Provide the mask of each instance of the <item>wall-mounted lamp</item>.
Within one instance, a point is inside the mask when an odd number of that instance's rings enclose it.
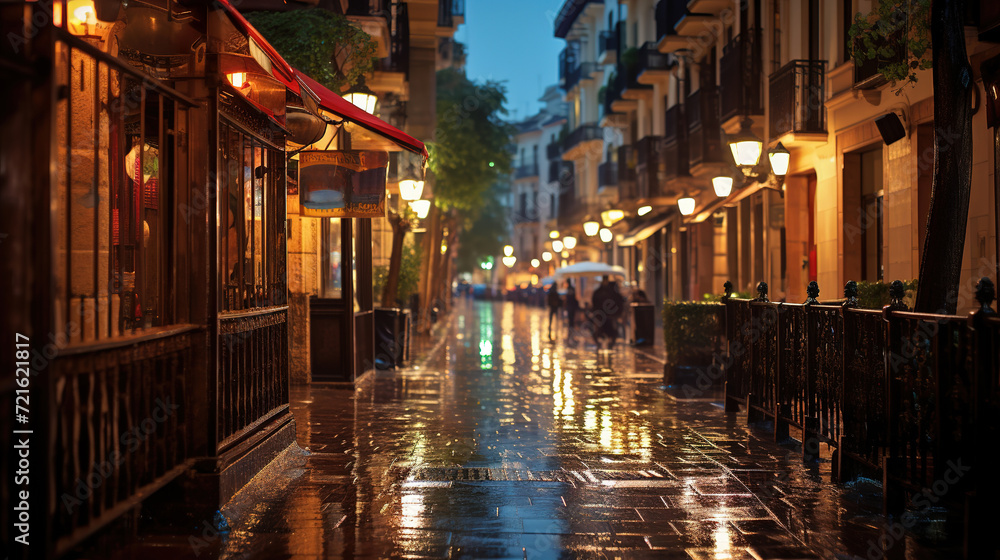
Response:
[[[503,249],[504,255],[508,257],[512,256],[514,248],[510,245],[505,245]]]
[[[516,257],[512,256],[505,256],[502,260],[503,264],[509,268],[513,267],[516,262]]]
[[[605,243],[610,242],[613,238],[613,234],[610,229],[605,228],[601,228],[599,232],[601,241]]]
[[[592,237],[598,234],[600,227],[600,223],[595,220],[591,217],[588,217],[584,224],[583,223],[584,232],[588,237]]]
[[[733,184],[733,180],[732,176],[721,175],[713,178],[712,181],[713,187],[716,195],[721,198],[728,197],[732,191]]]
[[[374,114],[375,109],[378,98],[376,94],[369,88],[366,85],[364,76],[361,76],[357,84],[350,88],[343,97],[348,101],[367,113]]]
[[[565,236],[562,241],[565,248],[571,250],[575,248],[577,244],[577,238],[573,236]]]
[[[646,206],[639,207],[637,211],[637,215],[641,217],[651,212],[653,207],[648,205]]]
[[[601,220],[605,227],[611,227],[620,220],[624,218],[624,211],[620,209],[613,209],[608,209],[601,212]]]
[[[549,238],[552,239],[557,239],[561,236],[558,230],[553,230],[549,232]]]
[[[536,268],[540,266],[540,262],[539,259],[535,258],[537,259],[532,259],[530,262],[532,268]]]
[[[689,197],[684,197],[677,200],[678,209],[681,214],[685,216],[690,215],[694,212],[696,205],[696,199]]]
[[[557,240],[552,241],[551,244],[553,251],[557,253],[561,253],[562,252],[564,247],[563,242],[557,239]]]
[[[429,212],[431,204],[431,200],[417,200],[409,203],[410,208],[416,213],[419,219],[425,219]]]
[[[551,261],[553,257],[552,253],[548,251],[544,251],[541,256],[542,256],[542,260],[545,262],[549,262]]]

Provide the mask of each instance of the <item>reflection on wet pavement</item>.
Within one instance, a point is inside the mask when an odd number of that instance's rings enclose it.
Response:
[[[876,498],[828,485],[828,464],[803,466],[796,451],[780,448],[709,403],[676,401],[659,389],[662,364],[623,347],[612,353],[597,353],[592,345],[547,341],[543,311],[510,303],[458,302],[443,346],[420,366],[379,375],[356,391],[319,385],[292,390],[299,445],[308,452],[289,453],[262,495],[242,492],[225,511],[240,512],[219,551],[228,558],[582,558],[785,559],[866,556],[868,542],[883,534]],[[902,543],[875,557],[904,558]]]

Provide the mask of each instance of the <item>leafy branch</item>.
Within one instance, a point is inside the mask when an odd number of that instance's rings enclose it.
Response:
[[[907,84],[914,85],[917,81],[917,71],[931,68],[930,8],[931,0],[877,0],[873,9],[869,14],[857,13],[849,32],[852,44],[852,53],[856,66],[873,61],[876,65],[877,71],[885,80],[894,85],[902,83],[894,92],[898,95]]]

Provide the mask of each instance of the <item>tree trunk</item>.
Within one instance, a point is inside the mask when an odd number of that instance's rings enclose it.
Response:
[[[430,312],[433,302],[435,279],[435,269],[436,255],[439,251],[441,235],[441,221],[440,210],[432,203],[424,237],[424,257],[421,264],[420,288],[419,295],[420,299],[419,304],[420,308],[418,333],[430,333]]]
[[[974,85],[966,51],[963,18],[964,12],[962,0],[934,0],[931,7],[931,30],[933,69],[935,148],[935,162],[931,199],[915,304],[915,311],[952,314],[956,313],[971,190],[971,89]]]
[[[392,242],[389,267],[386,282],[381,296],[383,307],[395,307],[398,294],[398,288],[402,257],[403,244],[406,233],[409,229],[409,223],[400,214],[390,210],[389,221],[392,231]]]

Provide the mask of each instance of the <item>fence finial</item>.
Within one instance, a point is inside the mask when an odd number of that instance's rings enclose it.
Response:
[[[817,281],[810,281],[807,287],[807,298],[805,302],[806,305],[814,304],[818,304],[818,297],[820,290]]]
[[[890,302],[888,306],[891,310],[899,310],[904,311],[908,310],[908,306],[903,302],[903,298],[905,295],[905,288],[903,284],[900,280],[895,280],[890,283],[889,290]]]
[[[731,298],[733,288],[733,284],[728,279],[724,284],[724,295],[722,299],[727,300]]]
[[[844,296],[847,301],[844,304],[845,307],[858,307],[858,287],[856,281],[851,280],[846,283],[844,289]]]
[[[996,293],[995,286],[991,279],[987,277],[982,277],[977,283],[975,293],[975,299],[981,304],[980,312],[987,315],[996,313],[991,306],[992,302],[996,299]]]
[[[752,301],[763,302],[767,302],[769,301],[767,297],[768,291],[768,286],[766,282],[762,281],[757,284],[756,290],[758,295],[759,296]]]

